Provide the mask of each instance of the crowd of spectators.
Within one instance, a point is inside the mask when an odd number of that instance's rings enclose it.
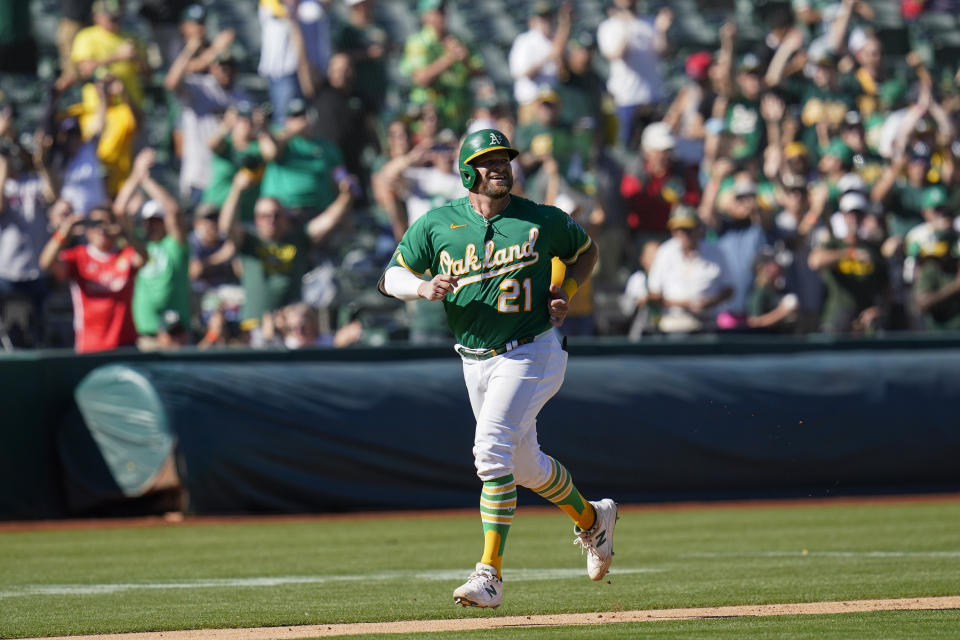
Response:
[[[587,23],[575,3],[538,0],[511,5],[525,20],[498,58],[462,19],[467,7],[455,0],[240,0],[260,23],[256,48],[216,18],[217,2],[139,0],[136,12],[122,0],[59,0],[55,72],[42,79],[29,2],[0,2],[0,91],[15,77],[40,85],[41,113],[0,95],[0,343],[3,348],[73,346],[82,353],[134,345],[145,350],[236,345],[291,348],[407,341],[446,344],[452,338],[435,306],[392,301],[372,295],[377,276],[408,225],[439,203],[466,195],[455,168],[460,139],[468,132],[490,126],[505,132],[521,153],[514,161],[517,194],[559,207],[586,227],[602,249],[597,274],[573,299],[566,334],[628,336],[712,332],[871,334],[884,331],[935,331],[960,329],[960,170],[960,64],[912,25],[941,16],[959,29],[960,2],[890,1],[912,44],[902,53],[888,54],[873,4],[862,0],[768,1],[754,24],[720,23],[707,46],[679,37],[684,17],[672,3],[608,0],[603,18]],[[382,18],[387,3],[420,24],[401,40]],[[157,121],[176,114],[166,135],[156,136]],[[72,330],[63,330],[63,309],[72,316]]]

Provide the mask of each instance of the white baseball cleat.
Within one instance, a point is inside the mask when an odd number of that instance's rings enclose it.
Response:
[[[498,578],[495,567],[482,563],[477,563],[475,570],[469,577],[466,582],[453,592],[454,602],[465,607],[469,606],[485,608],[496,608],[501,604],[503,586],[502,579]]]
[[[608,573],[614,554],[612,544],[612,538],[618,515],[618,506],[612,499],[604,499],[597,502],[591,502],[595,510],[596,518],[594,525],[588,531],[583,531],[574,526],[575,539],[573,544],[579,544],[587,553],[587,572],[591,580],[600,580]]]

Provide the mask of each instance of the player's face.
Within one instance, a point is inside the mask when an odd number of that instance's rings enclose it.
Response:
[[[496,150],[481,156],[472,163],[478,174],[477,186],[479,194],[495,199],[505,198],[509,194],[513,186],[513,176],[508,153],[503,150]]]

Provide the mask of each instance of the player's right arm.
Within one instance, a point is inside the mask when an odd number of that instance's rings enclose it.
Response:
[[[406,301],[422,299],[434,301],[443,299],[448,293],[452,293],[457,285],[457,277],[451,274],[438,274],[429,280],[424,280],[423,275],[432,268],[432,257],[434,253],[429,231],[429,214],[420,218],[407,230],[380,280],[378,287],[381,293]]]
[[[405,301],[416,300],[421,298],[432,301],[440,300],[456,289],[457,277],[453,275],[441,274],[436,275],[430,280],[422,280],[403,266],[392,266],[387,269],[383,278],[383,290],[389,295]]]

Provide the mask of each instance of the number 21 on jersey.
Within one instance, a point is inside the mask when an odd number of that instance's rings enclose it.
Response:
[[[498,311],[502,313],[516,313],[520,311],[520,305],[518,299],[522,294],[523,298],[523,311],[527,312],[531,311],[532,305],[532,283],[530,278],[525,278],[522,282],[512,279],[508,279],[502,282],[500,286],[501,293],[498,299]]]

